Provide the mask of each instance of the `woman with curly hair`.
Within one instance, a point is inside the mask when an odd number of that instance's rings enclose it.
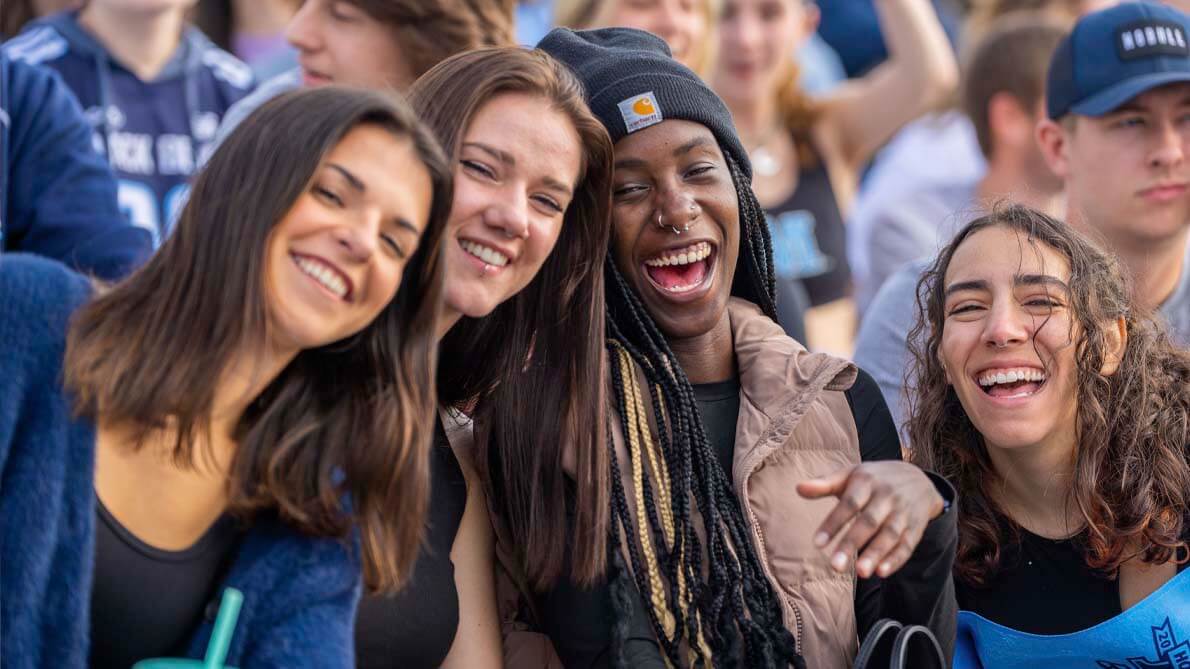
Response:
[[[1060,660],[1064,667],[1081,658],[1089,667],[1138,666],[1112,663],[1153,654],[1152,638],[1165,659],[1190,637],[1190,625],[1172,613],[1190,608],[1190,577],[1185,572],[1190,526],[1190,425],[1190,354],[1174,348],[1163,328],[1132,306],[1120,264],[1063,223],[1022,206],[1011,206],[972,222],[944,249],[919,284],[920,319],[912,337],[917,376],[909,429],[917,463],[949,478],[959,489],[959,549],[956,564],[956,591],[961,610],[958,666],[1034,667]]]

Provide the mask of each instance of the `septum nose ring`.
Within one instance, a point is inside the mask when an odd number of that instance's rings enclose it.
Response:
[[[664,228],[665,227],[669,227],[675,234],[679,235],[683,232],[689,230],[689,222],[687,222],[681,230],[671,224],[667,226],[667,225],[663,223],[663,214],[659,212],[657,222],[658,227]]]

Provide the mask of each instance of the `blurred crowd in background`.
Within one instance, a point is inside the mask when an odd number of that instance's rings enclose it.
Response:
[[[121,207],[158,242],[185,183],[228,108],[256,87],[296,72],[302,59],[314,70],[340,68],[335,81],[369,83],[375,60],[388,59],[381,73],[400,89],[432,63],[471,44],[534,44],[553,26],[584,28],[617,25],[644,28],[664,38],[677,58],[703,76],[727,102],[756,170],[754,187],[770,218],[780,282],[781,312],[787,332],[815,349],[851,355],[858,327],[883,282],[903,264],[936,249],[955,213],[983,198],[1008,195],[1013,177],[1030,184],[1029,201],[1040,206],[1060,200],[1060,186],[1019,124],[1039,115],[1046,58],[1039,44],[1018,52],[985,49],[982,62],[973,63],[987,39],[1041,39],[1001,34],[1067,28],[1081,14],[1111,4],[1108,0],[824,0],[820,3],[768,0],[455,0],[377,2],[372,17],[351,3],[284,0],[156,0],[178,10],[153,26],[119,26],[103,17],[134,0],[96,0],[80,13],[57,18],[70,51],[47,45],[35,19],[83,5],[77,0],[5,0],[0,33],[10,38],[7,55],[57,68],[80,100],[95,130],[118,142],[127,134],[191,135],[190,153],[139,175],[134,145],[110,156],[121,183]],[[220,64],[210,86],[190,84],[185,68],[170,68],[180,33],[209,54],[230,54],[250,68],[250,75],[229,58],[208,55],[203,62]],[[188,129],[160,128],[128,133],[146,100],[185,123],[188,105],[202,108]],[[1028,174],[1000,174],[977,189],[992,153],[1024,153],[1006,160]],[[392,29],[397,40],[371,49],[368,32]],[[460,25],[453,4],[473,13],[474,25]],[[179,22],[189,23],[205,37],[178,32]],[[117,57],[104,64],[105,43]]]

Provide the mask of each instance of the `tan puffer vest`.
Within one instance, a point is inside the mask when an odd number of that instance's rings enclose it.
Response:
[[[810,669],[843,669],[851,666],[859,644],[854,611],[855,573],[836,574],[824,553],[813,545],[812,535],[836,503],[834,499],[807,501],[795,492],[796,482],[825,475],[860,462],[858,438],[852,413],[843,392],[855,382],[856,368],[850,362],[822,354],[810,354],[753,304],[733,297],[728,306],[741,390],[732,477],[756,549],[770,581],[780,596],[784,619]],[[505,633],[505,667],[560,667],[547,640],[510,620],[519,604],[514,581],[503,568],[499,585]],[[613,436],[626,494],[633,499],[630,460],[618,418],[613,418]],[[643,374],[638,372],[639,387],[646,388]]]

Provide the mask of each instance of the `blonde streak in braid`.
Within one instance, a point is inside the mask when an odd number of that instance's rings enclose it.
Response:
[[[656,439],[648,420],[648,416],[643,400],[643,394],[634,383],[632,398],[637,418],[636,424],[641,433],[649,437],[646,443],[651,447],[646,450],[658,489],[658,502],[662,525],[663,534],[666,540],[667,548],[672,551],[675,544],[676,531],[673,516],[672,488],[665,457],[658,458],[657,452],[661,447],[658,439]],[[654,383],[652,388],[664,412],[664,401],[660,386]],[[656,420],[664,420],[665,416],[659,416]]]
[[[639,418],[636,414],[636,397],[640,393],[627,351],[620,350],[621,375],[625,378],[626,408],[631,415],[627,419],[629,449],[635,493],[633,496],[637,513],[636,522],[638,538],[646,561],[646,576],[649,582],[651,603],[667,637],[673,636],[676,625],[674,617],[667,604],[660,576],[660,567],[649,536],[647,512],[645,508],[643,489],[643,467]]]
[[[689,619],[692,610],[697,632],[696,644],[702,657],[708,662],[712,661],[712,653],[706,640],[700,614],[692,593],[687,586],[685,570],[679,569],[678,574],[679,605],[685,619]],[[686,548],[685,535],[678,538],[679,544],[674,552],[681,554]],[[657,386],[659,404],[663,412],[667,412],[664,398],[660,393],[660,387]],[[698,654],[693,648],[689,648],[691,665]],[[667,465],[662,458],[662,466],[667,482],[669,479]],[[672,511],[672,499],[670,508]],[[696,561],[700,559],[697,555]]]
[[[670,548],[680,550],[685,544],[684,536],[678,537],[673,519],[672,486],[669,477],[668,466],[663,456],[658,458],[655,451],[660,449],[660,443],[651,432],[641,394],[635,383],[629,392],[638,420],[636,424],[643,434],[649,435],[648,443],[654,447],[648,449],[650,464],[657,477],[659,493],[658,499],[665,535]],[[686,586],[685,570],[679,569],[677,576],[679,600],[676,604],[683,615],[684,620],[689,619],[690,611],[693,606],[692,596]],[[699,621],[698,624],[698,637],[696,641],[706,658],[711,658]],[[665,411],[665,402],[660,386],[653,383],[653,389],[663,412]],[[658,416],[656,420],[668,420],[668,415]],[[665,664],[670,665],[668,657]]]
[[[671,548],[675,545],[676,527],[674,523],[674,495],[669,475],[669,464],[666,464],[663,451],[659,466],[655,463],[652,467],[660,470],[659,478],[665,488],[662,503],[662,524]],[[653,392],[657,399],[657,403],[662,409],[662,415],[658,415],[657,421],[665,420],[668,424],[669,415],[665,408],[665,397],[662,393],[662,388],[657,383],[653,383]],[[660,439],[653,439],[653,443],[657,444],[657,449],[662,450]],[[669,434],[673,433],[671,424]],[[639,410],[644,412],[644,407]]]
[[[679,595],[678,606],[683,615],[683,620],[689,620],[692,612],[697,634],[695,641],[698,651],[692,647],[688,649],[691,666],[699,655],[711,662],[712,654],[704,634],[700,614],[691,592],[687,586],[686,574],[684,569],[678,569],[677,580]],[[660,467],[665,485],[665,493],[666,502],[662,512],[666,522],[673,528],[672,503],[672,493],[670,492],[668,467],[663,456],[660,460]],[[673,544],[675,553],[680,555],[685,549],[685,534],[677,537]],[[665,401],[660,388],[655,383],[654,387],[662,411],[666,412]],[[657,418],[663,420],[667,416]]]
[[[675,544],[675,526],[673,517],[672,490],[666,462],[664,457],[658,457],[659,443],[648,424],[647,415],[640,393],[636,393],[634,398],[642,432],[648,436],[647,442],[648,446],[647,452],[650,466],[655,475],[658,491],[658,502],[663,532],[668,547],[671,551]],[[656,392],[660,395],[660,387],[655,387]],[[656,420],[662,420],[661,416]]]

